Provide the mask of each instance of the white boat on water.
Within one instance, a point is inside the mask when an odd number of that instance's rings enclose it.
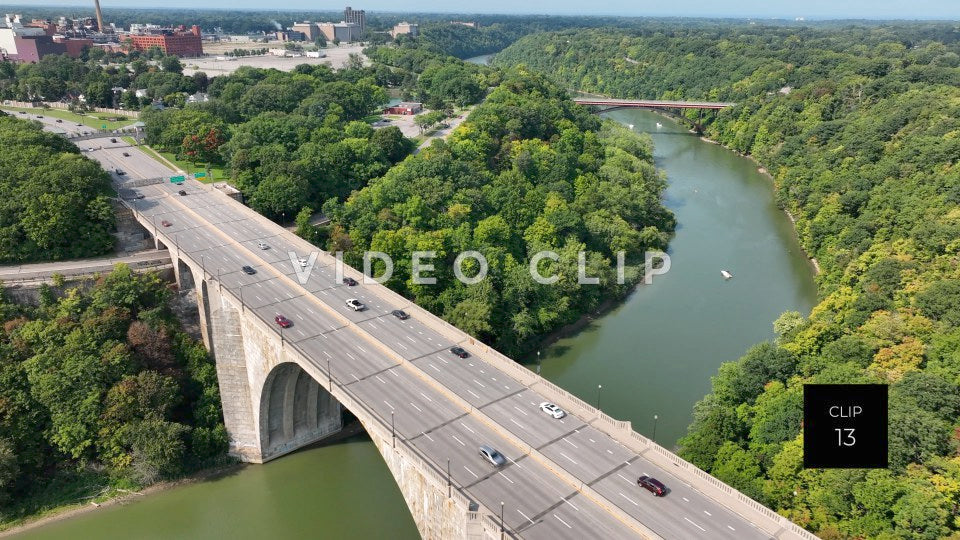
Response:
[[[658,122],[656,124],[657,129],[662,128],[662,124]]]
[[[631,130],[635,129],[634,128],[634,125],[632,124],[628,124],[628,128]]]
[[[721,275],[722,275],[724,279],[731,279],[733,276],[729,271],[725,270],[721,270]]]

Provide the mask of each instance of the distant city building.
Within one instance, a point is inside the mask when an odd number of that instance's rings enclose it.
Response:
[[[129,39],[132,48],[139,51],[145,51],[157,46],[164,54],[190,57],[203,55],[201,32],[199,26],[193,25],[190,30],[186,31],[181,27],[177,29],[163,28],[157,28],[153,25],[131,25],[131,29],[135,27],[143,33],[131,33],[121,38],[122,40]]]
[[[328,42],[339,40],[339,42],[344,43],[359,41],[361,37],[361,31],[359,26],[355,23],[342,22],[338,23],[324,22],[317,25],[319,30],[325,37]]]
[[[480,24],[478,22],[474,21],[450,21],[450,24],[456,25],[460,25],[469,27],[474,28],[480,28]]]
[[[395,38],[399,35],[409,35],[416,38],[419,34],[419,25],[415,23],[402,22],[393,27],[393,28],[390,32],[391,36]]]
[[[320,33],[318,25],[309,21],[305,21],[303,22],[297,22],[292,25],[291,30],[303,34],[306,41],[312,42],[316,40]]]
[[[31,63],[37,62],[46,55],[55,54],[65,54],[75,57],[79,57],[83,49],[93,44],[92,40],[83,38],[72,38],[65,35],[58,34],[58,26],[48,21],[33,21],[28,25],[23,24],[19,15],[6,14],[0,24],[0,57],[11,61]]]
[[[357,24],[362,35],[365,29],[365,10],[353,10],[351,7],[347,6],[344,11],[344,22]]]
[[[386,107],[383,111],[384,114],[405,115],[412,115],[417,114],[422,111],[422,103],[416,102],[403,102]]]

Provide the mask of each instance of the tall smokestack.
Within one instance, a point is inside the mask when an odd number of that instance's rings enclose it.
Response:
[[[96,13],[96,17],[98,26],[98,31],[104,34],[105,30],[103,20],[102,13],[100,5],[99,0],[94,0]]]

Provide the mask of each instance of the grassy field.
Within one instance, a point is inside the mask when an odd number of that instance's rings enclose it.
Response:
[[[195,165],[188,161],[177,160],[176,154],[160,152],[159,154],[179,168],[190,174],[197,172],[206,172],[207,170],[204,164]],[[220,166],[210,167],[208,177],[199,179],[204,183],[224,182],[231,183],[230,175]],[[147,150],[146,146],[141,148]]]
[[[76,122],[97,129],[101,129],[105,124],[109,130],[117,129],[135,123],[138,119],[129,119],[121,121],[109,121],[105,118],[112,118],[116,116],[109,113],[90,113],[82,115],[67,110],[46,108],[25,108],[2,106],[1,108],[5,110],[16,111],[24,111],[33,114],[41,114],[52,117]]]

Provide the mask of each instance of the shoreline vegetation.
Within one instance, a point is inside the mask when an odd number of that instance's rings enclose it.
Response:
[[[551,32],[526,36],[496,55],[494,65],[520,65],[549,75],[565,86],[626,97],[726,100],[739,103],[709,119],[704,132],[712,140],[749,157],[775,181],[775,201],[788,212],[804,249],[818,269],[819,302],[808,315],[788,311],[772,322],[776,339],[756,345],[737,361],[724,363],[712,381],[712,391],[694,408],[694,420],[680,444],[680,456],[825,539],[896,537],[914,539],[952,538],[960,534],[960,490],[945,488],[960,482],[960,267],[957,263],[960,233],[960,179],[956,162],[960,144],[960,48],[949,23],[912,23],[788,26],[697,23],[663,32],[662,23],[651,22],[645,32],[615,29]],[[889,469],[803,469],[802,386],[821,383],[868,383],[889,385]]]

